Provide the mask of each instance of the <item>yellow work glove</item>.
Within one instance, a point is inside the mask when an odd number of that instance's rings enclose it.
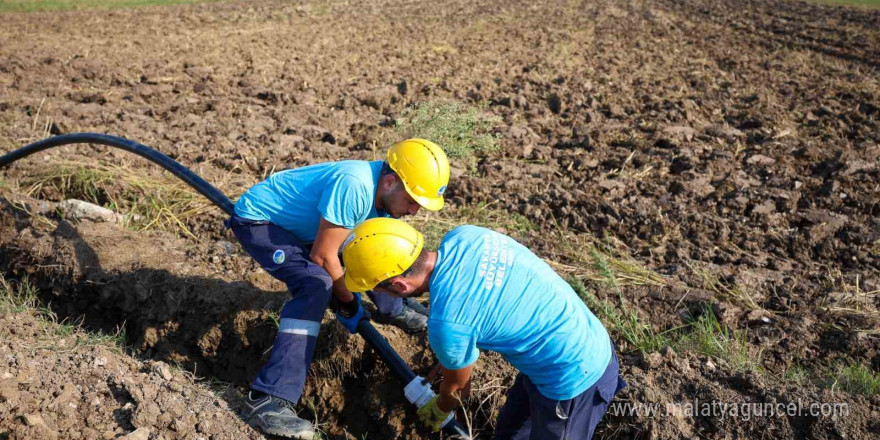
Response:
[[[450,415],[450,413],[444,412],[437,406],[439,396],[435,396],[418,410],[418,415],[424,426],[435,432],[439,431],[444,423]]]

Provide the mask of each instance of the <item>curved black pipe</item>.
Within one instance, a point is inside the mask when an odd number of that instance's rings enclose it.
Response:
[[[390,345],[384,337],[372,326],[368,320],[361,320],[358,324],[357,330],[370,344],[380,355],[385,361],[392,373],[407,384],[417,377],[416,375]]]
[[[159,165],[185,182],[229,215],[234,215],[234,204],[222,192],[186,167],[164,154],[145,145],[119,137],[95,133],[74,133],[47,138],[0,156],[0,169],[18,160],[38,152],[57,146],[82,143],[100,144],[119,148],[141,156]],[[394,374],[407,384],[416,378],[415,374],[371,323],[366,319],[359,322],[357,330],[386,363]],[[470,439],[469,435],[457,420],[453,419],[443,429],[447,434],[455,435],[464,440]]]
[[[212,185],[175,160],[158,151],[139,143],[119,137],[95,133],[73,133],[47,138],[31,144],[0,157],[0,168],[27,156],[53,147],[70,144],[88,143],[105,145],[119,148],[131,152],[147,159],[159,165],[179,178],[203,195],[229,215],[234,214],[234,206],[229,198]]]

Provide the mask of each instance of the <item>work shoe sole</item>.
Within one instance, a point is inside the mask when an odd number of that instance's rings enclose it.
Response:
[[[294,428],[273,426],[264,422],[260,417],[254,417],[247,421],[249,425],[262,433],[288,438],[300,440],[313,440],[315,436],[315,432],[313,428]]]

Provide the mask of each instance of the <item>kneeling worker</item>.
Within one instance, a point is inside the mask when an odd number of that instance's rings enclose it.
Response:
[[[343,249],[346,287],[352,291],[362,292],[374,289],[400,298],[430,292],[428,342],[439,360],[443,377],[437,396],[419,410],[419,417],[429,429],[438,430],[451,412],[459,406],[459,396],[468,392],[473,368],[481,349],[496,351],[519,371],[496,423],[496,439],[590,439],[614,395],[627,385],[619,376],[619,363],[606,329],[567,283],[536,255],[508,236],[477,226],[461,226],[447,233],[437,251],[424,250],[424,237],[403,221],[386,218],[375,218],[364,222],[352,230]]]

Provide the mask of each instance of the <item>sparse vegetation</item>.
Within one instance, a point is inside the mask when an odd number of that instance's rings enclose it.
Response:
[[[641,321],[636,311],[626,308],[621,304],[619,308],[605,300],[601,300],[591,293],[581,279],[573,278],[569,282],[574,290],[610,331],[619,334],[630,344],[632,349],[638,350],[644,353],[655,351],[670,344],[670,340],[665,333],[658,332],[648,323]]]
[[[195,237],[186,225],[187,219],[213,209],[211,202],[176,178],[165,174],[158,176],[146,176],[126,167],[99,163],[91,164],[76,162],[56,162],[31,172],[22,182],[29,195],[42,198],[68,199],[73,198],[90,202],[125,214],[126,225],[135,230],[161,229],[166,230],[176,230],[191,237]]]
[[[219,0],[4,0],[0,5],[0,12],[24,12],[47,11],[79,10],[92,9],[105,9],[144,6],[154,6],[195,3],[214,1]]]
[[[874,305],[880,290],[868,291],[863,290],[861,286],[864,281],[858,273],[848,283],[847,278],[838,270],[829,270],[825,277],[825,288],[829,290],[830,294],[824,297],[820,305],[821,309],[830,314],[843,318],[841,322],[848,330],[871,334],[880,334],[876,327],[880,322],[880,310]]]
[[[37,290],[30,284],[26,278],[19,282],[7,280],[0,274],[0,309],[5,313],[18,313],[29,310],[35,310],[40,303],[37,294]]]
[[[457,102],[428,101],[404,110],[397,122],[396,129],[400,139],[415,137],[431,140],[441,146],[450,158],[462,160],[471,169],[475,168],[477,156],[484,155],[498,150],[497,137],[492,131],[493,125],[501,119],[484,113],[483,108],[470,106]]]
[[[762,309],[762,307],[757,303],[749,292],[736,285],[730,285],[721,281],[717,276],[706,269],[697,266],[693,264],[688,264],[688,267],[701,279],[703,288],[715,292],[722,299],[727,300],[742,307],[752,310]]]
[[[706,309],[687,329],[673,345],[677,350],[694,352],[725,361],[736,371],[760,371],[760,351],[755,357],[750,354],[745,332],[731,331],[720,323],[711,309]]]
[[[783,374],[783,380],[791,382],[799,386],[802,386],[809,383],[809,379],[810,375],[806,369],[797,362],[786,369]]]
[[[572,276],[583,277],[596,282],[610,283],[615,288],[622,286],[643,285],[664,286],[668,284],[663,276],[645,267],[620,251],[615,251],[612,247],[603,245],[587,234],[577,234],[558,228],[555,232],[554,242],[560,251],[572,263],[566,264],[555,262],[550,262],[557,270]]]
[[[834,389],[839,388],[851,393],[873,396],[880,394],[880,373],[879,373],[864,365],[852,362],[839,365],[832,374],[830,388]]]
[[[119,327],[116,332],[111,334],[85,331],[78,323],[59,321],[57,315],[48,308],[43,306],[38,296],[38,289],[25,278],[20,281],[12,281],[0,276],[0,310],[4,313],[30,313],[40,319],[42,336],[37,339],[42,344],[36,348],[55,350],[71,350],[78,347],[97,346],[103,346],[119,353],[126,344],[126,337],[124,325]]]
[[[537,226],[524,216],[516,213],[510,213],[501,209],[494,208],[489,204],[478,204],[474,206],[454,207],[450,206],[439,212],[425,212],[419,216],[405,219],[425,235],[426,243],[430,248],[435,249],[441,242],[443,235],[455,227],[467,224],[502,230],[514,238],[538,229]]]

